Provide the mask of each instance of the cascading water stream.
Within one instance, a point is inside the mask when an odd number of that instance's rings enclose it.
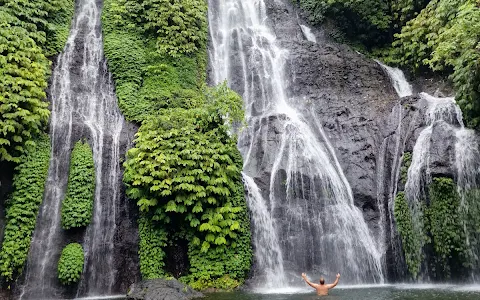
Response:
[[[41,208],[29,254],[25,282],[21,292],[21,299],[47,299],[62,298],[62,287],[58,286],[57,273],[56,269],[61,250],[66,241],[64,230],[60,227],[61,211],[61,204],[66,191],[71,150],[75,142],[86,137],[93,150],[96,179],[93,218],[86,231],[83,243],[85,254],[84,270],[78,287],[77,296],[110,295],[116,280],[116,272],[113,259],[114,238],[119,198],[121,194],[120,146],[120,138],[125,122],[118,109],[111,79],[108,73],[103,51],[100,16],[101,12],[101,1],[91,0],[79,0],[69,37],[64,50],[59,56],[54,70],[51,91],[52,112],[50,126],[52,153],[44,200]]]
[[[300,25],[302,32],[307,40],[313,42],[313,43],[317,43],[316,37],[312,32],[311,28],[305,25],[302,24]]]
[[[409,82],[407,81],[403,71],[398,68],[394,68],[386,65],[377,60],[375,60],[388,74],[392,82],[392,84],[398,95],[401,97],[411,96],[413,93],[412,88]]]
[[[422,130],[415,144],[412,155],[412,161],[408,171],[408,177],[405,188],[406,196],[410,203],[415,231],[422,232],[423,228],[421,217],[421,203],[425,197],[424,188],[431,183],[430,164],[429,162],[430,158],[431,143],[433,128],[436,122],[443,122],[457,126],[463,127],[462,117],[460,108],[456,105],[454,98],[437,98],[421,92],[421,97],[425,100],[428,106],[425,115],[425,122],[427,126]]]
[[[285,287],[292,278],[298,278],[300,270],[330,276],[340,272],[345,274],[343,282],[355,283],[366,282],[383,282],[383,276],[380,253],[358,208],[354,207],[352,192],[333,150],[319,122],[313,113],[306,113],[294,108],[294,100],[287,97],[288,82],[284,73],[284,68],[288,55],[287,51],[278,47],[275,36],[267,25],[269,21],[264,1],[254,0],[232,0],[218,1],[210,0],[209,20],[212,46],[210,52],[210,60],[213,67],[213,80],[216,84],[226,79],[232,87],[244,97],[248,127],[241,134],[239,146],[244,159],[244,179],[249,192],[247,197],[252,213],[254,247],[256,248],[256,266],[255,275],[260,277],[256,284],[265,287]],[[261,189],[257,184],[257,179],[263,181]]]

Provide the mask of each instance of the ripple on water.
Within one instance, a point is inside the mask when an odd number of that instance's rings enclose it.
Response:
[[[326,300],[480,300],[480,285],[467,285],[437,284],[397,284],[395,285],[389,285],[339,286],[331,291],[330,295],[321,297],[315,295],[312,289],[297,287],[288,287],[277,289],[270,289],[256,290],[251,292],[216,293],[208,295],[206,299],[211,300],[319,300],[317,299]]]

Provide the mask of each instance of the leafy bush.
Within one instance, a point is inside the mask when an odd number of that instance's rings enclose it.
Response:
[[[16,172],[14,178],[14,191],[6,209],[6,224],[4,234],[4,240],[0,254],[0,267],[1,275],[8,280],[13,281],[14,277],[21,274],[24,264],[26,260],[32,236],[35,226],[39,207],[43,199],[44,188],[47,176],[50,154],[50,141],[48,135],[41,135],[36,142],[36,146],[29,149],[25,156],[22,157],[21,162],[16,168]]]
[[[62,204],[62,216],[61,214],[62,226],[65,229],[87,226],[91,221],[93,211],[93,207],[95,186],[95,171],[92,150],[88,143],[79,141],[75,145],[71,157],[68,185],[66,196]]]
[[[429,224],[428,228],[431,235],[436,258],[442,267],[443,276],[448,278],[450,269],[450,260],[453,256],[461,260],[466,258],[466,253],[465,237],[459,212],[460,202],[459,196],[457,192],[457,186],[451,178],[434,178],[429,187],[429,192],[430,204],[426,212],[428,218]],[[457,259],[456,263],[460,262]]]
[[[18,163],[35,136],[42,132],[49,118],[48,103],[44,102],[46,96],[44,91],[47,86],[47,81],[50,71],[50,63],[45,56],[51,56],[59,52],[63,47],[68,35],[70,20],[73,14],[73,0],[55,0],[51,1],[43,0],[34,1],[20,0],[0,0],[0,104],[0,160],[12,161]]]
[[[242,99],[224,84],[214,88],[205,87],[206,75],[206,2],[202,0],[186,1],[154,1],[106,0],[103,13],[105,52],[112,72],[121,109],[128,118],[142,124],[135,140],[135,147],[128,152],[124,177],[129,197],[138,202],[142,216],[139,221],[141,273],[144,278],[165,277],[164,264],[165,255],[164,248],[171,240],[190,238],[188,254],[191,267],[191,275],[186,282],[192,284],[205,274],[209,274],[208,283],[219,280],[215,285],[233,285],[228,278],[240,283],[250,267],[251,253],[249,223],[240,175],[242,165],[234,137],[230,137],[231,124],[243,120]],[[203,270],[204,264],[220,265],[219,271]],[[188,30],[180,30],[176,22],[187,24]],[[207,261],[201,259],[208,256]]]
[[[167,54],[173,57],[177,57],[186,54],[195,53],[202,49],[206,43],[207,37],[207,2],[204,0],[118,0],[113,8],[116,15],[125,16],[139,25],[145,33],[156,38],[157,49],[162,54]],[[117,17],[116,21],[122,24],[126,22]]]
[[[0,151],[0,160],[12,161],[18,163],[22,154],[26,152],[26,147],[33,145],[32,138],[42,132],[49,116],[48,104],[44,102],[46,95],[44,90],[47,86],[47,76],[49,72],[49,62],[45,57],[41,50],[29,36],[28,31],[21,27],[12,24],[18,21],[14,16],[0,10],[0,59],[0,104]]]
[[[403,162],[401,168],[401,180],[403,184],[406,184],[408,177],[408,170],[411,164],[412,158],[412,153],[410,152],[405,152],[403,155]]]
[[[83,271],[84,259],[84,253],[82,245],[75,243],[71,243],[66,246],[62,251],[61,256],[58,262],[58,277],[62,284],[67,285],[73,284],[78,282],[80,278]]]
[[[201,46],[201,50],[186,54],[178,54],[173,59],[170,55],[158,52],[155,39],[144,34],[141,23],[135,21],[128,18],[121,18],[126,14],[118,14],[118,9],[125,3],[118,0],[107,0],[105,2],[102,19],[104,25],[105,53],[109,63],[109,69],[112,73],[115,81],[117,95],[120,107],[127,119],[140,122],[152,115],[158,114],[158,110],[162,108],[184,106],[188,108],[195,106],[195,98],[201,97],[199,90],[204,85],[206,76],[206,39]]]
[[[20,26],[27,30],[30,37],[34,40],[36,44],[44,49],[47,56],[52,56],[61,51],[68,37],[69,29],[74,10],[74,0],[38,0],[34,1],[22,0],[0,0],[0,7],[5,11],[16,17],[16,21],[10,24]]]
[[[163,249],[167,244],[167,232],[161,227],[155,225],[151,218],[150,218],[144,214],[138,219],[139,227],[140,243],[139,245],[140,269],[143,279],[150,279],[161,278],[165,276],[164,268],[165,266],[164,259],[166,255]]]
[[[233,205],[241,208],[238,217],[240,224],[240,231],[233,244],[217,246],[206,253],[202,252],[200,246],[192,241],[189,246],[189,250],[188,254],[191,267],[190,270],[191,274],[182,278],[182,281],[191,285],[194,289],[201,290],[210,288],[228,290],[235,288],[242,284],[250,269],[252,257],[252,253],[250,237],[250,220],[248,215],[248,211],[244,197],[244,189],[239,176],[236,192],[232,198]],[[238,167],[242,166],[242,159],[238,151],[235,160]]]
[[[424,257],[422,250],[425,239],[425,234],[422,232],[417,232],[413,223],[412,213],[405,196],[404,192],[399,192],[395,198],[394,209],[394,215],[397,229],[401,237],[404,254],[408,269],[414,278],[417,278],[419,273],[422,261]]]
[[[463,0],[459,1],[443,0],[432,0],[424,10],[414,19],[409,22],[396,37],[397,39],[393,44],[395,48],[393,53],[398,63],[416,70],[420,70],[429,68],[434,71],[443,71],[450,75],[456,91],[456,98],[469,124],[476,127],[480,125],[480,54],[478,50],[480,46],[480,9],[476,0]]]

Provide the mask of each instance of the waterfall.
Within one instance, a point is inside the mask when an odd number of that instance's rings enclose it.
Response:
[[[463,226],[468,252],[468,260],[476,269],[478,265],[478,260],[480,240],[476,229],[480,223],[476,217],[480,212],[478,188],[478,177],[480,173],[479,144],[478,138],[474,131],[464,128],[462,113],[454,98],[438,98],[421,92],[420,97],[428,104],[425,113],[425,120],[426,126],[420,133],[414,147],[411,165],[408,171],[408,178],[405,188],[406,194],[412,213],[414,231],[422,233],[424,225],[422,219],[421,205],[426,197],[426,189],[433,179],[430,170],[432,150],[432,142],[435,126],[442,125],[452,131],[452,137],[455,141],[454,153],[457,187],[461,200],[459,210],[460,221]]]
[[[406,79],[404,73],[398,68],[394,68],[386,65],[377,60],[375,60],[387,73],[389,76],[392,82],[392,84],[399,97],[403,97],[410,96],[413,94],[412,88],[411,86]]]
[[[230,86],[243,96],[248,126],[240,135],[239,147],[244,159],[244,177],[249,193],[247,197],[252,213],[254,246],[257,250],[255,274],[259,276],[258,285],[265,287],[284,287],[300,275],[302,271],[334,277],[337,272],[342,272],[343,283],[383,282],[381,253],[373,239],[360,210],[354,206],[352,191],[319,121],[313,112],[300,108],[302,104],[288,97],[288,76],[284,73],[289,51],[278,47],[275,35],[270,27],[264,0],[232,0],[218,1],[210,0],[209,21],[212,45],[209,54],[212,67],[212,81],[218,83],[227,79]],[[278,273],[274,276],[268,275],[273,271]]]
[[[101,17],[101,1],[91,0],[78,0],[71,31],[63,52],[59,56],[53,72],[50,99],[52,103],[50,130],[52,145],[52,153],[45,193],[29,253],[25,282],[21,292],[21,299],[46,299],[63,298],[62,293],[63,289],[58,285],[57,272],[57,264],[62,248],[67,242],[66,235],[60,224],[61,214],[61,204],[66,192],[71,151],[74,143],[82,137],[86,137],[93,150],[96,178],[93,218],[86,231],[83,243],[85,254],[85,263],[81,281],[78,286],[77,296],[110,295],[116,280],[116,273],[113,255],[119,197],[121,197],[120,138],[124,124],[124,120],[118,109],[111,79],[108,73],[103,51],[100,17]]]
[[[252,212],[251,219],[256,226],[253,229],[253,240],[254,245],[263,245],[255,247],[255,256],[260,265],[264,267],[267,278],[274,278],[278,281],[282,282],[286,282],[285,273],[283,267],[283,262],[282,253],[280,248],[278,235],[274,227],[274,224],[272,216],[268,209],[257,185],[253,179],[247,175],[243,174],[244,183],[247,190],[246,198],[248,206]],[[271,288],[274,286],[267,286],[267,288]],[[267,284],[271,284],[273,282],[267,282]]]
[[[427,102],[427,109],[425,115],[425,122],[427,126],[422,130],[415,144],[412,155],[412,162],[408,171],[408,179],[406,185],[406,192],[407,198],[417,202],[421,200],[424,196],[422,188],[431,182],[430,169],[429,170],[430,145],[433,128],[436,122],[445,122],[457,126],[458,123],[463,128],[463,122],[460,108],[456,104],[454,98],[437,98],[422,92],[420,97]]]
[[[305,25],[300,25],[302,32],[307,40],[313,42],[313,43],[317,43],[317,41],[315,35],[312,33],[311,28]]]

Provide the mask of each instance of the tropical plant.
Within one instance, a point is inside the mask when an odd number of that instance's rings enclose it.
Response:
[[[429,68],[434,71],[442,71],[450,74],[457,94],[456,98],[469,124],[476,127],[480,124],[480,54],[478,50],[480,46],[480,9],[476,0],[432,0],[424,10],[414,19],[409,22],[396,37],[397,39],[394,43],[394,54],[399,64],[407,66],[416,70],[420,70]]]
[[[41,50],[29,36],[29,32],[20,26],[11,25],[18,19],[0,9],[0,57],[0,160],[12,161],[18,163],[21,159],[21,155],[25,153],[28,146],[33,146],[32,139],[43,131],[49,116],[48,103],[44,102],[46,96],[44,90],[47,86],[47,78],[49,71],[49,62],[45,57]]]
[[[137,24],[141,25],[144,32],[156,38],[158,51],[162,54],[167,54],[173,57],[177,57],[182,54],[188,54],[195,53],[201,49],[205,45],[207,38],[207,5],[206,0],[118,0],[114,8],[116,13],[134,20]]]
[[[87,142],[78,141],[72,151],[67,192],[62,204],[62,210],[61,221],[63,229],[69,229],[87,226],[91,221],[93,212],[93,208],[95,185],[95,172],[92,149]]]
[[[429,187],[429,192],[430,204],[425,212],[428,219],[428,229],[431,235],[437,263],[441,265],[444,278],[448,278],[450,274],[451,257],[456,257],[456,264],[463,262],[466,258],[466,253],[465,236],[460,216],[460,201],[455,182],[450,178],[434,178]]]
[[[400,235],[402,242],[402,247],[409,272],[415,279],[418,276],[424,255],[422,251],[422,248],[426,240],[425,233],[423,232],[418,232],[418,226],[413,225],[414,220],[412,216],[412,212],[409,206],[404,192],[400,192],[395,196],[394,211],[394,215],[397,229]]]
[[[66,246],[62,251],[60,258],[58,262],[58,277],[61,283],[65,285],[70,285],[76,283],[80,280],[83,271],[84,259],[84,253],[82,245],[78,243],[71,243]]]
[[[42,203],[50,156],[50,141],[48,135],[42,135],[35,142],[35,147],[31,147],[22,158],[20,163],[16,168],[13,184],[14,184],[14,191],[6,209],[6,224],[4,234],[4,239],[0,256],[0,270],[1,274],[6,280],[10,281],[14,280],[16,276],[21,274],[24,264],[26,260],[40,205]]]

